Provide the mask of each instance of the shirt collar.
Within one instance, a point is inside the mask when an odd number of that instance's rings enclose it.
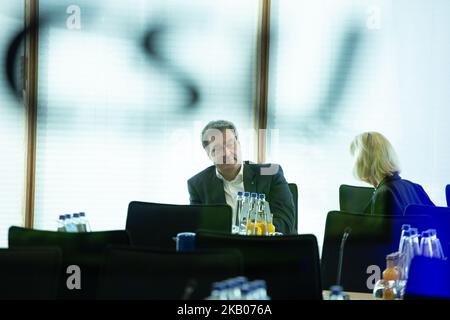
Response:
[[[238,174],[237,175],[234,180],[230,181],[226,180],[221,174],[216,167],[216,175],[218,179],[225,181],[223,182],[232,183],[239,183],[243,181],[243,172],[244,164],[242,163]]]
[[[399,172],[393,172],[392,175],[389,175],[384,178],[378,185],[375,189],[378,189],[379,187],[387,182],[398,180],[402,177],[399,176]]]

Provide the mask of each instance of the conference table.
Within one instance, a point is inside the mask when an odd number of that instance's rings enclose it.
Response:
[[[372,297],[374,296],[370,293],[352,292],[344,292],[349,295],[349,300],[383,300],[383,299]],[[323,299],[327,301],[330,294],[330,291],[328,290],[323,290]]]

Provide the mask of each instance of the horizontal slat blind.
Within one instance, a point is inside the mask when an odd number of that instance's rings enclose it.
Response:
[[[339,209],[338,190],[340,184],[362,184],[352,176],[353,163],[349,153],[349,145],[354,136],[364,131],[372,130],[381,132],[391,141],[398,152],[402,168],[402,177],[420,183],[438,205],[445,205],[444,187],[450,180],[449,118],[450,48],[449,42],[450,28],[450,2],[441,0],[423,1],[348,0],[326,1],[272,1],[272,16],[271,25],[274,31],[271,41],[269,91],[269,129],[276,130],[280,139],[268,139],[268,159],[282,164],[288,180],[299,185],[299,230],[303,233],[313,233],[322,240],[326,215],[330,210]]]
[[[24,26],[24,5],[23,1],[1,1],[0,12],[0,28],[2,35],[0,38],[0,60],[2,63],[2,69],[0,75],[0,247],[7,247],[7,242],[8,228],[12,225],[23,225],[24,219],[23,213],[24,209],[25,175],[25,152],[26,148],[25,135],[25,112],[22,102],[17,99],[12,95],[6,80],[4,63],[7,49],[12,39]],[[16,57],[19,62],[21,57]]]
[[[187,179],[210,164],[201,146],[200,131],[209,120],[224,118],[234,121],[242,132],[246,158],[255,159],[249,131],[253,125],[255,55],[258,9],[258,1],[124,1],[59,1],[40,0],[40,16],[50,15],[48,22],[40,31],[36,200],[35,227],[55,230],[57,214],[85,211],[94,230],[124,228],[128,203],[133,200],[173,203],[188,203]],[[196,99],[189,93],[193,91],[197,94]]]

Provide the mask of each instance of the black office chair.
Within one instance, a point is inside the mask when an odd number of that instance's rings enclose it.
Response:
[[[288,183],[289,188],[293,197],[295,208],[295,212],[294,229],[297,233],[298,231],[298,188],[296,184],[294,183]]]
[[[446,189],[445,190],[446,194],[446,198],[447,206],[450,207],[450,184],[448,185],[446,185]]]
[[[226,205],[179,205],[139,202],[134,201],[129,204],[126,225],[126,229],[129,233],[133,245],[175,250],[175,241],[172,239],[180,232],[194,232],[198,229],[204,229],[221,232],[227,232],[231,233],[232,215],[232,210],[230,206]]]
[[[37,230],[18,227],[9,227],[9,248],[40,247],[47,247],[52,246],[60,248],[62,255],[62,264],[58,292],[58,299],[95,299],[99,272],[100,268],[104,262],[104,251],[110,245],[129,245],[130,241],[127,232],[123,230],[113,231],[74,233]],[[68,267],[74,265],[79,266],[81,273],[81,290],[75,289],[72,290],[67,287],[67,280],[73,273],[67,274]]]
[[[319,254],[317,241],[314,235],[259,236],[230,235],[203,231],[198,231],[196,237],[197,248],[208,249],[237,249],[242,253],[244,266],[244,275],[251,280],[261,279],[266,281],[268,295],[273,299],[322,299],[322,290],[320,276]]]
[[[402,224],[408,224],[421,230],[435,227],[433,220],[428,216],[364,215],[338,211],[332,211],[327,214],[321,260],[323,287],[328,289],[337,283],[339,253],[342,239],[346,229],[350,231],[344,246],[342,263],[341,284],[346,291],[364,292],[371,293],[376,280],[377,270],[381,273],[386,268],[386,255],[398,251]]]
[[[450,218],[450,208],[448,207],[430,206],[413,204],[406,207],[405,211],[405,215],[427,215],[438,218],[442,216],[449,216]]]
[[[57,248],[21,248],[19,249],[0,249],[0,300],[52,300],[57,298],[57,289],[61,266],[61,251]]]
[[[340,211],[350,212],[357,213],[364,213],[365,208],[367,207],[371,200],[373,193],[375,189],[371,187],[365,187],[348,185],[342,184],[339,189],[339,195]]]
[[[242,274],[242,257],[238,250],[180,252],[155,250],[147,248],[111,248],[108,252],[106,261],[99,284],[99,292],[98,299],[133,299],[170,300],[204,299],[210,295],[212,283],[238,276]]]
[[[404,300],[421,300],[430,299],[434,300],[439,299],[450,299],[450,262],[447,260],[433,259],[420,256],[416,256],[412,260],[409,271],[407,284],[405,289]]]

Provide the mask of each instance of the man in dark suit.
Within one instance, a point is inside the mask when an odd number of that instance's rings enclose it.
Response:
[[[240,144],[235,126],[229,121],[220,120],[208,123],[202,132],[202,143],[205,151],[214,164],[188,180],[188,187],[191,204],[229,204],[232,208],[234,217],[236,209],[236,195],[238,191],[264,193],[270,206],[271,213],[273,213],[273,223],[277,231],[286,234],[294,234],[298,232],[294,229],[295,209],[293,198],[280,166],[271,164],[264,165],[260,164],[252,164],[248,162],[242,162]]]

